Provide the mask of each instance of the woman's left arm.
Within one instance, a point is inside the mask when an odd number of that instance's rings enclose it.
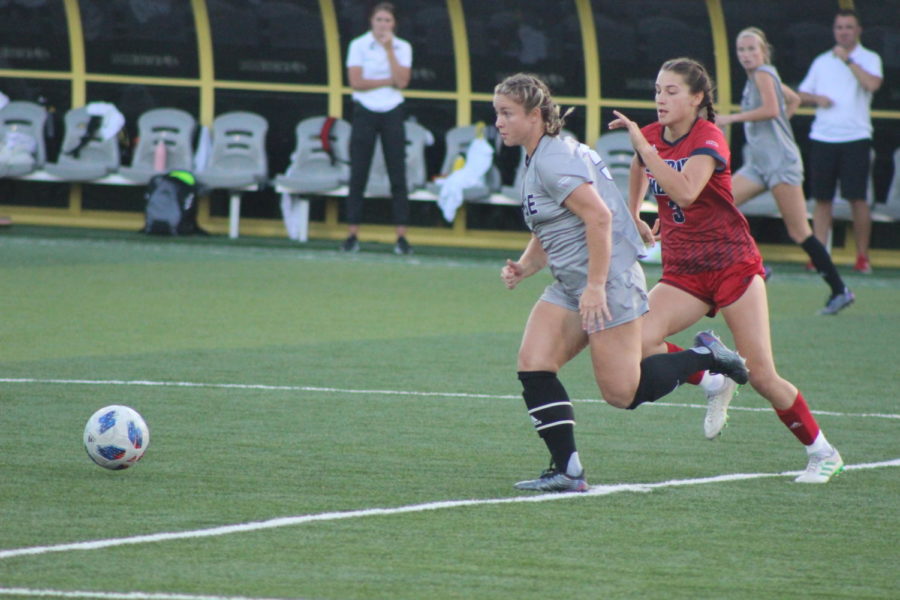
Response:
[[[680,207],[685,208],[693,203],[707,184],[716,168],[716,159],[707,154],[697,154],[688,159],[681,171],[677,171],[660,158],[656,150],[647,140],[636,123],[617,110],[613,110],[616,117],[609,125],[610,129],[627,128],[632,145],[647,169],[650,171],[668,197]]]
[[[579,306],[583,327],[587,332],[602,329],[605,322],[612,319],[607,305],[605,288],[612,254],[612,214],[591,183],[583,183],[569,194],[563,205],[576,215],[584,222],[588,259],[587,283],[579,302]]]
[[[790,119],[795,114],[796,110],[801,104],[801,99],[798,93],[783,83],[781,85],[783,95],[785,99],[785,108],[786,116]]]
[[[383,41],[382,44],[386,52],[390,66],[391,76],[391,80],[393,87],[400,89],[404,89],[409,85],[411,77],[411,68],[402,66],[398,61],[393,46],[393,36],[389,36],[389,38]]]

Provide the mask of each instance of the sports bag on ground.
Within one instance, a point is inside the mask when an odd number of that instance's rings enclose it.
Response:
[[[144,233],[163,235],[186,235],[205,232],[196,224],[197,208],[196,204],[197,186],[194,176],[189,171],[172,171],[165,174],[156,175],[149,181],[145,195],[146,204]]]

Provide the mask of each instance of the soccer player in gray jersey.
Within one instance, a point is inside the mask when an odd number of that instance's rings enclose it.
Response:
[[[775,67],[771,65],[771,48],[763,31],[751,26],[738,34],[736,44],[738,58],[748,77],[741,100],[741,112],[729,115],[717,115],[716,124],[721,126],[743,121],[748,150],[747,161],[732,178],[732,188],[735,204],[739,205],[768,189],[772,191],[791,239],[802,247],[817,270],[831,288],[831,292],[819,314],[833,315],[851,304],[855,298],[840,276],[826,248],[814,235],[808,221],[805,197],[802,189],[803,177],[803,165],[799,149],[794,138],[789,119],[801,102],[799,95],[782,83]]]
[[[519,350],[517,368],[526,406],[535,428],[551,454],[551,466],[536,479],[517,482],[517,489],[540,491],[586,491],[588,487],[574,438],[574,410],[557,374],[560,368],[589,346],[595,378],[604,400],[615,407],[631,409],[664,396],[698,370],[707,369],[727,375],[745,384],[749,375],[742,359],[710,333],[698,334],[695,347],[681,352],[657,354],[641,360],[641,323],[648,308],[645,278],[637,258],[644,246],[625,202],[598,154],[574,140],[558,137],[564,120],[546,85],[535,76],[516,73],[496,86],[493,99],[497,128],[505,146],[522,146],[526,153],[526,169],[521,191],[523,215],[534,235],[518,260],[509,260],[501,270],[501,279],[510,290],[548,265],[554,278],[532,309]]]

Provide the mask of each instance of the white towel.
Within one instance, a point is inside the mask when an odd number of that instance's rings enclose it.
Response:
[[[451,224],[454,220],[457,211],[463,202],[463,192],[467,188],[484,184],[484,175],[488,172],[492,165],[494,149],[482,138],[476,138],[469,145],[464,166],[447,177],[435,181],[439,188],[438,204],[446,221]]]
[[[98,101],[86,104],[86,110],[89,115],[94,116],[100,116],[102,119],[100,128],[98,133],[102,140],[108,140],[117,135],[125,123],[125,119],[121,112],[111,103]]]

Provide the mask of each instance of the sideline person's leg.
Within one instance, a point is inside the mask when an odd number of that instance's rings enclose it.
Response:
[[[865,139],[841,144],[840,169],[840,178],[841,194],[843,198],[847,199],[851,206],[857,259],[853,268],[858,272],[869,275],[872,271],[868,257],[869,251],[872,226],[870,208],[867,202],[868,193],[869,175],[871,168],[871,140]]]
[[[405,237],[409,218],[409,205],[406,172],[406,140],[404,122],[405,111],[403,104],[383,114],[383,126],[381,134],[382,145],[388,174],[391,187],[393,218],[398,238]]]
[[[364,108],[359,103],[354,106],[350,145],[350,177],[349,188],[346,206],[348,229],[351,237],[356,238],[362,218],[364,193],[374,152],[374,147],[377,134],[377,114]]]

